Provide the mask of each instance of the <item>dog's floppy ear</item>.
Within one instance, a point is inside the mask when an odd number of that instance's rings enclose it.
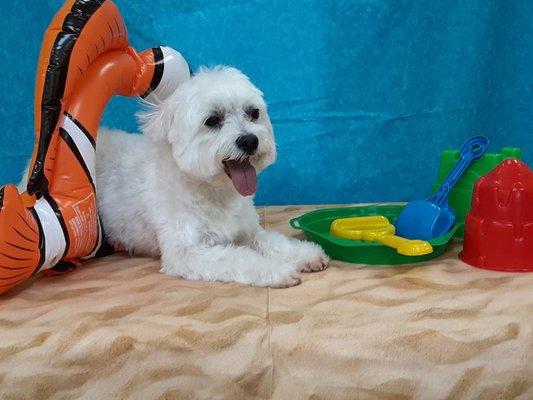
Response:
[[[174,110],[166,100],[177,90],[180,85],[191,77],[191,70],[188,64],[182,55],[173,48],[161,46],[153,49],[155,63],[155,73],[149,90],[143,97],[145,108],[137,114],[143,133],[158,141],[167,139],[173,123]]]
[[[139,121],[142,132],[153,140],[156,141],[161,141],[168,140],[168,135],[172,127],[173,121],[173,112],[169,106],[165,107],[164,101],[158,104],[150,103],[144,103],[144,109],[136,114]]]

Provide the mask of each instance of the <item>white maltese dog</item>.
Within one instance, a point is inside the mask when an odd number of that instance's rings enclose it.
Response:
[[[109,243],[135,254],[162,257],[162,272],[192,280],[231,281],[260,286],[287,287],[300,284],[300,273],[326,269],[329,260],[318,246],[309,242],[302,242],[262,228],[251,197],[257,190],[257,174],[275,161],[276,149],[272,127],[262,93],[238,70],[226,66],[212,69],[202,69],[190,79],[182,83],[175,92],[140,116],[144,136],[102,129],[97,140],[97,183],[99,211]]]

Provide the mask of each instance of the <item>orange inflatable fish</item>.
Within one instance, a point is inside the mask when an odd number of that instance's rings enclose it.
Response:
[[[150,101],[160,100],[176,89],[179,84],[190,77],[189,67],[179,52],[167,47],[157,47],[138,53],[130,46],[123,20],[115,4],[109,0],[68,0],[55,16],[45,34],[38,63],[35,93],[35,144],[30,166],[26,193],[20,194],[14,185],[6,185],[0,189],[0,294],[42,270],[65,272],[78,264],[79,260],[96,256],[103,252],[103,233],[97,211],[95,181],[95,146],[99,123],[106,104],[113,95],[140,96]]]

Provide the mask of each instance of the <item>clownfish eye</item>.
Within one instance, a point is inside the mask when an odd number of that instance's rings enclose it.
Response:
[[[205,120],[204,124],[209,127],[213,128],[221,125],[222,121],[221,117],[216,115],[213,115],[211,116]]]
[[[251,108],[246,111],[246,112],[253,122],[254,121],[258,119],[260,114],[260,110],[257,108]]]

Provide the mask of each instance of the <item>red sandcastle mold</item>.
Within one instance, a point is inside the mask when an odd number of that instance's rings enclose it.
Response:
[[[471,209],[466,219],[464,243],[463,252],[459,255],[461,260],[473,266],[486,269],[503,271],[524,272],[533,271],[533,172],[521,161],[510,159],[504,161],[491,172],[478,180],[475,185]]]

